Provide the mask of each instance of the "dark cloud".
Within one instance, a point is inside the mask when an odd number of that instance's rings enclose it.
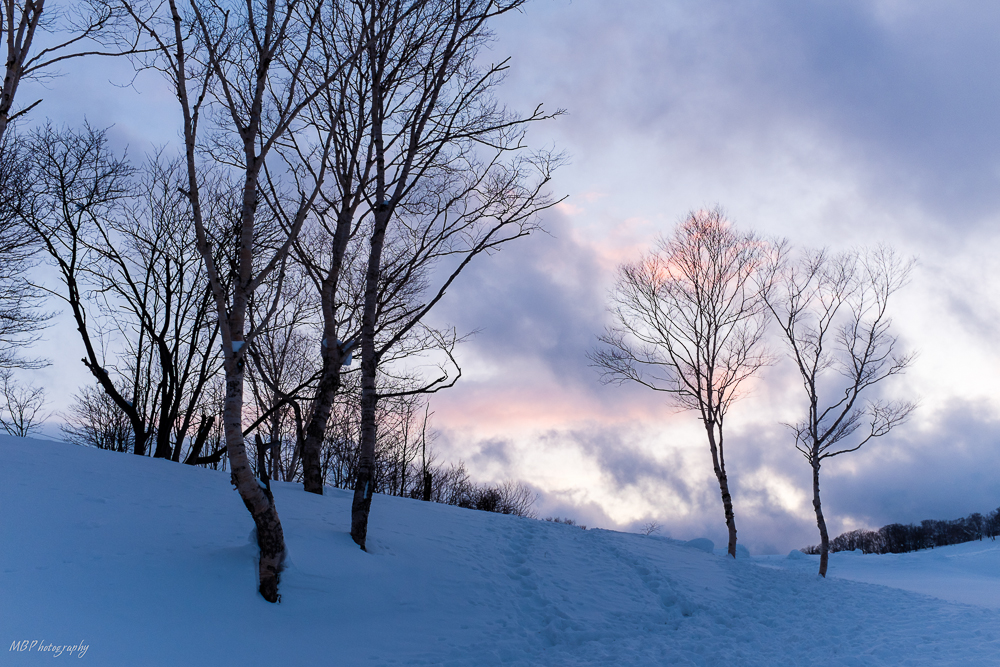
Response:
[[[603,282],[606,278],[593,250],[574,240],[569,220],[556,210],[545,213],[542,223],[546,231],[513,242],[498,253],[473,264],[453,286],[435,314],[436,321],[451,323],[461,331],[479,332],[462,348],[493,359],[502,365],[505,359],[531,359],[570,383],[597,384],[597,374],[587,366],[586,352],[593,347],[605,321]]]
[[[561,435],[577,444],[583,453],[597,462],[602,471],[608,475],[616,488],[641,487],[651,484],[668,486],[674,490],[681,500],[689,504],[695,501],[695,493],[683,476],[684,466],[678,451],[667,451],[665,457],[655,457],[647,450],[636,445],[642,442],[644,434],[628,428],[602,429],[593,427],[586,430],[575,430]]]
[[[994,472],[1000,468],[1000,416],[990,404],[956,399],[941,408],[931,425],[921,428],[913,427],[902,429],[854,454],[845,455],[844,460],[831,463],[825,472],[824,494],[833,512],[858,518],[874,528],[893,522],[911,523],[926,519],[958,518],[973,512],[985,512],[1000,506],[1000,480]]]
[[[510,453],[509,442],[499,438],[492,438],[478,442],[475,450],[471,452],[470,461],[473,465],[479,468],[483,468],[498,465],[505,469],[510,469],[512,464]],[[452,449],[456,448],[452,445]]]

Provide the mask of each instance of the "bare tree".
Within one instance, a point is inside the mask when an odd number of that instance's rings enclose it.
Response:
[[[92,223],[113,218],[131,192],[133,170],[125,161],[110,153],[103,133],[87,127],[82,132],[60,131],[48,125],[33,132],[26,143],[27,159],[22,163],[30,185],[21,194],[16,204],[17,214],[26,226],[32,230],[59,272],[63,285],[61,290],[45,289],[69,306],[85,349],[83,362],[103,389],[128,418],[134,431],[133,452],[143,456],[152,431],[134,404],[135,397],[123,386],[116,385],[113,367],[109,373],[104,338],[100,326],[94,331],[92,318],[88,321],[87,276],[97,261]]]
[[[23,222],[18,212],[29,189],[30,181],[26,173],[26,164],[29,153],[12,132],[0,136],[0,259],[0,362],[0,369],[23,368],[37,368],[47,365],[43,360],[23,356],[22,351],[38,340],[39,333],[49,320],[49,315],[40,310],[45,293],[30,283],[29,276],[34,264],[38,244],[34,234]]]
[[[390,395],[379,392],[377,377],[386,357],[422,325],[422,321],[472,260],[536,229],[535,214],[556,203],[543,192],[558,158],[548,154],[524,156],[522,140],[528,123],[550,117],[537,108],[527,117],[516,116],[498,105],[491,95],[506,68],[506,62],[481,68],[477,62],[480,47],[489,38],[488,21],[522,5],[524,1],[446,0],[429,1],[408,16],[402,11],[406,3],[359,1],[371,33],[363,62],[369,108],[368,146],[373,158],[372,178],[364,201],[371,214],[360,335],[361,367],[361,442],[351,524],[352,539],[364,550],[372,495],[377,432],[377,402]],[[433,392],[453,385],[460,373],[450,352],[457,336],[439,342],[447,359],[424,385],[403,393]],[[438,267],[444,277],[434,285],[428,280],[431,267]],[[382,312],[386,303],[402,305],[395,313]],[[379,340],[387,322],[394,333]],[[414,298],[397,298],[394,290],[410,293]]]
[[[864,252],[856,251],[832,255],[824,251],[804,252],[800,262],[783,270],[779,289],[767,302],[781,329],[791,357],[801,377],[808,405],[807,415],[801,422],[789,425],[795,437],[795,446],[812,468],[813,504],[821,539],[819,575],[826,576],[830,543],[820,497],[820,468],[825,459],[859,450],[862,446],[906,421],[915,406],[912,402],[868,398],[876,385],[905,371],[915,356],[898,352],[898,338],[890,333],[889,298],[907,282],[914,262],[903,262],[890,248],[880,247]]]
[[[654,390],[669,393],[681,408],[696,410],[707,434],[714,471],[719,484],[729,536],[728,553],[736,558],[737,531],[725,462],[724,419],[744,383],[770,360],[762,345],[768,314],[764,299],[774,275],[767,268],[775,246],[753,234],[738,232],[719,209],[691,212],[669,238],[662,238],[654,250],[636,262],[620,265],[610,310],[617,322],[598,339],[605,345],[589,355],[605,382],[635,382]]]
[[[65,424],[60,428],[68,441],[75,444],[124,453],[134,450],[134,431],[128,417],[118,407],[110,396],[98,387],[86,386],[75,396],[69,411],[64,417]]]
[[[333,57],[317,47],[320,29],[341,21],[340,3],[333,0],[265,0],[242,3],[219,3],[208,0],[190,0],[183,11],[177,0],[155,6],[151,13],[141,4],[120,0],[156,49],[156,57],[141,64],[163,71],[171,83],[180,105],[188,180],[183,192],[190,202],[198,249],[204,259],[220,325],[226,386],[223,423],[232,479],[255,523],[259,552],[259,590],[265,599],[277,603],[279,576],[286,550],[283,533],[271,490],[258,484],[246,452],[243,423],[245,365],[250,347],[278,304],[259,309],[261,316],[248,328],[248,316],[259,287],[266,281],[275,281],[274,295],[280,294],[289,251],[314,206],[325,177],[331,138],[301,133],[294,141],[310,144],[305,160],[288,161],[292,153],[275,150],[278,145],[292,141],[303,112],[342,70],[354,64],[357,51],[341,50]],[[234,238],[216,237],[202,195],[204,160],[228,166],[239,179],[240,210]],[[286,184],[298,203],[287,218],[276,219],[261,204],[265,194],[261,180]],[[213,245],[232,243],[234,263],[226,267],[216,264]]]
[[[103,0],[81,0],[62,7],[40,0],[3,0],[0,10],[0,31],[6,47],[5,72],[0,97],[0,259],[0,368],[44,366],[43,360],[20,357],[16,352],[33,342],[49,317],[36,309],[43,296],[25,278],[37,246],[32,235],[12,213],[23,190],[22,160],[25,153],[7,131],[9,125],[41,103],[41,98],[18,110],[13,109],[20,83],[32,80],[44,82],[58,75],[55,67],[64,61],[90,55],[122,55],[135,52],[135,44],[117,24],[123,13]],[[110,30],[114,31],[115,45],[109,46]]]
[[[154,158],[142,172],[135,191],[120,215],[105,222],[95,218],[92,222],[97,237],[92,247],[99,261],[86,269],[93,278],[100,305],[108,321],[113,322],[116,337],[126,343],[132,407],[139,411],[152,434],[153,456],[178,461],[205,401],[205,387],[219,369],[219,331],[203,260],[194,247],[194,232],[186,223],[190,214],[188,202],[176,189],[184,172],[181,162],[164,163]],[[225,183],[218,185],[218,205],[225,206]]]
[[[29,384],[25,385],[14,380],[12,371],[8,370],[0,373],[0,389],[4,402],[4,409],[0,416],[0,426],[10,435],[21,437],[26,437],[39,428],[49,415],[43,413],[46,402],[44,389]]]
[[[218,327],[201,255],[194,250],[194,232],[184,223],[189,213],[188,201],[177,193],[178,178],[185,175],[179,163],[165,164],[155,160],[138,172],[108,150],[104,133],[87,127],[82,132],[58,131],[47,125],[29,135],[25,174],[31,183],[17,209],[24,222],[34,232],[61,275],[63,288],[48,290],[69,305],[86,353],[83,361],[103,390],[132,425],[132,452],[144,456],[152,443],[154,456],[178,461],[204,403],[204,388],[219,368]]]
[[[30,80],[45,81],[55,76],[54,66],[68,60],[85,56],[116,56],[136,53],[135,42],[119,41],[123,34],[119,23],[125,12],[106,0],[76,0],[66,8],[45,0],[3,0],[0,15],[0,30],[6,45],[5,73],[0,99],[0,140],[4,136],[8,125],[41,103],[40,99],[17,111],[12,111],[20,83]],[[42,44],[35,43],[40,37]]]
[[[325,167],[330,175],[324,188],[320,190],[312,225],[296,245],[296,258],[313,284],[318,302],[321,328],[318,347],[319,377],[309,402],[301,449],[304,488],[308,492],[322,494],[324,478],[321,452],[337,395],[343,385],[342,370],[353,358],[357,337],[357,288],[350,275],[355,272],[357,249],[349,247],[367,216],[363,208],[372,170],[373,157],[367,149],[369,121],[364,68],[359,64],[339,70],[330,85],[324,86],[303,115],[310,125],[330,138],[331,146]],[[341,6],[341,21],[321,26],[316,35],[325,59],[337,59],[350,55],[340,52],[361,50],[371,35],[363,2],[344,2]],[[303,146],[293,138],[280,149],[302,160]],[[267,201],[284,219],[288,218],[282,198],[275,192]],[[419,11],[422,2],[413,2],[409,11]]]
[[[323,331],[320,343],[321,375],[311,404],[303,449],[304,486],[308,492],[322,493],[319,453],[341,381],[342,368],[358,353],[368,247],[374,224],[372,202],[378,174],[385,178],[385,160],[423,159],[421,142],[428,137],[407,137],[408,125],[413,119],[412,101],[420,97],[419,85],[414,85],[421,67],[436,67],[423,62],[428,43],[439,42],[449,32],[448,22],[441,17],[452,9],[441,1],[409,3],[356,0],[344,4],[344,20],[335,27],[336,34],[323,34],[324,47],[332,51],[339,43],[365,45],[367,52],[360,66],[346,69],[309,109],[310,124],[331,135],[328,187],[322,191],[313,228],[297,246],[297,257],[311,277],[320,298]],[[390,234],[387,244],[400,250],[383,254],[398,259],[399,272],[384,269],[392,261],[385,258],[375,300],[381,316],[375,326],[375,337],[380,341],[390,341],[400,333],[393,356],[416,353],[426,347],[450,349],[454,336],[406,325],[406,317],[419,310],[416,294],[424,287],[420,281],[421,266],[403,257],[403,236]],[[382,148],[388,146],[391,156],[377,150],[373,132],[378,110],[384,114],[391,107],[393,118],[378,116],[383,135]],[[428,265],[442,248],[425,248],[423,260]],[[379,100],[384,106],[376,108],[373,71],[380,82]],[[384,369],[390,362],[384,354],[379,358]],[[417,164],[414,173],[427,169]]]
[[[251,362],[247,374],[253,398],[252,413],[256,430],[267,438],[270,479],[290,481],[300,476],[305,421],[308,416],[303,407],[308,404],[308,394],[314,389],[318,373],[314,342],[317,337],[315,296],[301,272],[291,271],[283,287],[285,294],[279,297],[281,303],[270,319],[269,325],[260,331],[255,345],[250,351]]]

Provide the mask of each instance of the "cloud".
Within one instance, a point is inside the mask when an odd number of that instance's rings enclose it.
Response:
[[[704,438],[699,432],[694,415],[685,414],[676,419],[626,428],[591,423],[579,428],[548,429],[523,438],[491,439],[445,445],[451,454],[464,451],[473,471],[486,471],[489,479],[519,478],[538,490],[540,497],[537,507],[542,516],[568,516],[591,527],[636,530],[647,520],[657,520],[665,534],[682,540],[705,536],[722,545],[726,538],[721,502]],[[931,428],[905,427],[852,453],[828,461],[820,474],[824,511],[832,536],[858,527],[876,529],[888,523],[957,518],[975,511],[986,512],[1000,505],[1000,483],[992,473],[1000,463],[1000,420],[987,406],[957,402],[947,407]],[[778,424],[745,421],[727,435],[727,464],[740,540],[754,553],[782,553],[819,542],[812,505],[811,469],[794,447],[789,433]]]
[[[903,429],[886,437],[884,442],[874,442],[859,456],[849,455],[831,465],[824,473],[828,481],[824,492],[832,512],[873,529],[892,522],[911,523],[926,519],[956,519],[972,512],[985,512],[1000,506],[1000,481],[993,473],[1000,465],[1000,416],[991,404],[956,399],[939,409],[936,419],[928,426]]]
[[[570,225],[562,214],[556,211],[546,214],[543,223],[548,232],[514,242],[494,256],[484,258],[468,270],[450,291],[436,318],[452,323],[462,331],[479,330],[469,348],[478,353],[487,353],[496,359],[544,359],[544,363],[553,373],[577,379],[590,372],[581,353],[590,345],[595,331],[601,328],[605,310],[602,289],[605,278],[594,253],[574,240]]]
[[[990,66],[1000,58],[1000,43],[993,39],[1000,24],[998,8],[977,1],[915,8],[892,2],[821,2],[685,3],[637,2],[626,5],[580,0],[530,4],[525,17],[512,16],[502,25],[496,50],[515,55],[510,81],[504,92],[519,107],[542,101],[571,111],[545,130],[573,155],[573,174],[587,181],[583,189],[664,195],[649,188],[651,175],[667,189],[661,205],[683,200],[667,220],[691,207],[713,202],[740,203],[737,218],[756,207],[770,213],[769,194],[784,203],[800,227],[803,217],[793,212],[801,199],[856,196],[876,205],[851,210],[830,202],[830,218],[853,214],[909,218],[914,204],[931,214],[933,221],[950,228],[984,226],[1000,202],[998,175],[1000,81]],[[763,224],[785,227],[766,214]]]

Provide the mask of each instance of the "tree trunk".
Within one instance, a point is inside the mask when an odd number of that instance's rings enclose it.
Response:
[[[377,207],[366,276],[365,296],[361,332],[361,377],[361,437],[357,475],[352,508],[351,536],[362,549],[366,550],[367,527],[373,490],[372,481],[377,434],[376,421],[377,390],[376,385],[377,362],[375,348],[375,336],[381,256],[390,213],[386,204]]]
[[[725,471],[724,459],[717,442],[714,424],[707,423],[705,424],[713,460],[713,465],[716,476],[719,483],[728,533],[728,553],[731,557],[736,558],[737,531],[731,495],[729,489],[727,475]],[[721,432],[718,440],[721,442]]]
[[[147,435],[144,431],[140,432],[134,430],[134,447],[133,454],[141,456],[146,456],[146,451]]]
[[[334,401],[342,385],[341,370],[349,350],[342,350],[337,339],[338,331],[336,316],[336,299],[344,257],[351,234],[351,225],[355,208],[345,205],[338,214],[336,230],[334,234],[333,253],[329,270],[322,284],[320,292],[324,326],[322,347],[323,371],[313,404],[310,419],[302,445],[303,480],[306,491],[322,495],[323,475],[320,452]]]
[[[214,415],[207,418],[202,414],[200,426],[188,456],[185,460],[185,464],[194,464],[199,458],[205,443],[206,442],[215,419]],[[178,451],[181,443],[178,441]]]
[[[233,365],[235,369],[227,368],[227,391],[224,409],[224,427],[232,481],[255,522],[257,541],[260,549],[259,566],[259,592],[269,602],[279,602],[278,588],[279,578],[285,555],[285,546],[282,527],[270,491],[262,487],[254,476],[248,461],[242,429],[243,385],[243,372],[234,360],[226,364]]]
[[[729,490],[727,477],[723,466],[719,481],[728,532],[728,553],[731,557],[736,558],[737,533],[731,496]]]
[[[351,536],[362,550],[366,550],[367,527],[373,491],[374,454],[377,436],[376,419],[376,398],[374,373],[369,376],[365,371],[365,361],[362,365],[361,439],[357,475],[352,507]]]
[[[425,501],[430,501],[432,494],[432,475],[429,471],[423,473],[423,482],[422,499]]]
[[[825,520],[821,506],[819,481],[820,463],[817,459],[812,462],[813,476],[813,504],[817,520],[817,524],[820,534],[821,541],[820,546],[820,563],[819,574],[825,578],[827,572],[829,556],[829,538]]]
[[[282,442],[280,438],[274,438],[270,444],[270,479],[277,480],[275,481],[282,479],[281,474],[281,461],[280,450]]]
[[[169,438],[170,434],[169,428],[163,428],[163,423],[156,435],[156,445],[154,451],[153,458],[159,458],[170,459],[173,453],[173,449],[170,444]],[[162,409],[166,409],[165,404]]]
[[[336,341],[327,341],[328,350],[324,356],[324,370],[314,402],[311,416],[302,445],[301,455],[302,459],[304,491],[321,495],[323,491],[323,474],[320,455],[323,441],[334,401],[342,383],[339,366],[340,360],[330,358],[339,356],[335,349]]]

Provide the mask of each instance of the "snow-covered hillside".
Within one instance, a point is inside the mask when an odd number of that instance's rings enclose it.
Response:
[[[36,664],[55,655],[39,648],[69,646],[62,654],[98,665],[374,665],[394,664],[496,665],[983,665],[1000,663],[1000,542],[953,546],[954,559],[946,549],[898,557],[834,554],[830,580],[817,578],[814,559],[728,559],[672,540],[569,526],[388,497],[375,497],[367,553],[360,552],[349,538],[349,493],[331,489],[324,498],[307,494],[295,485],[276,484],[275,494],[291,557],[281,583],[282,603],[273,606],[257,595],[252,522],[224,473],[58,443],[0,438],[0,627],[3,631],[0,664]],[[919,583],[935,576],[942,590],[979,590],[959,604],[901,589],[935,593]]]

